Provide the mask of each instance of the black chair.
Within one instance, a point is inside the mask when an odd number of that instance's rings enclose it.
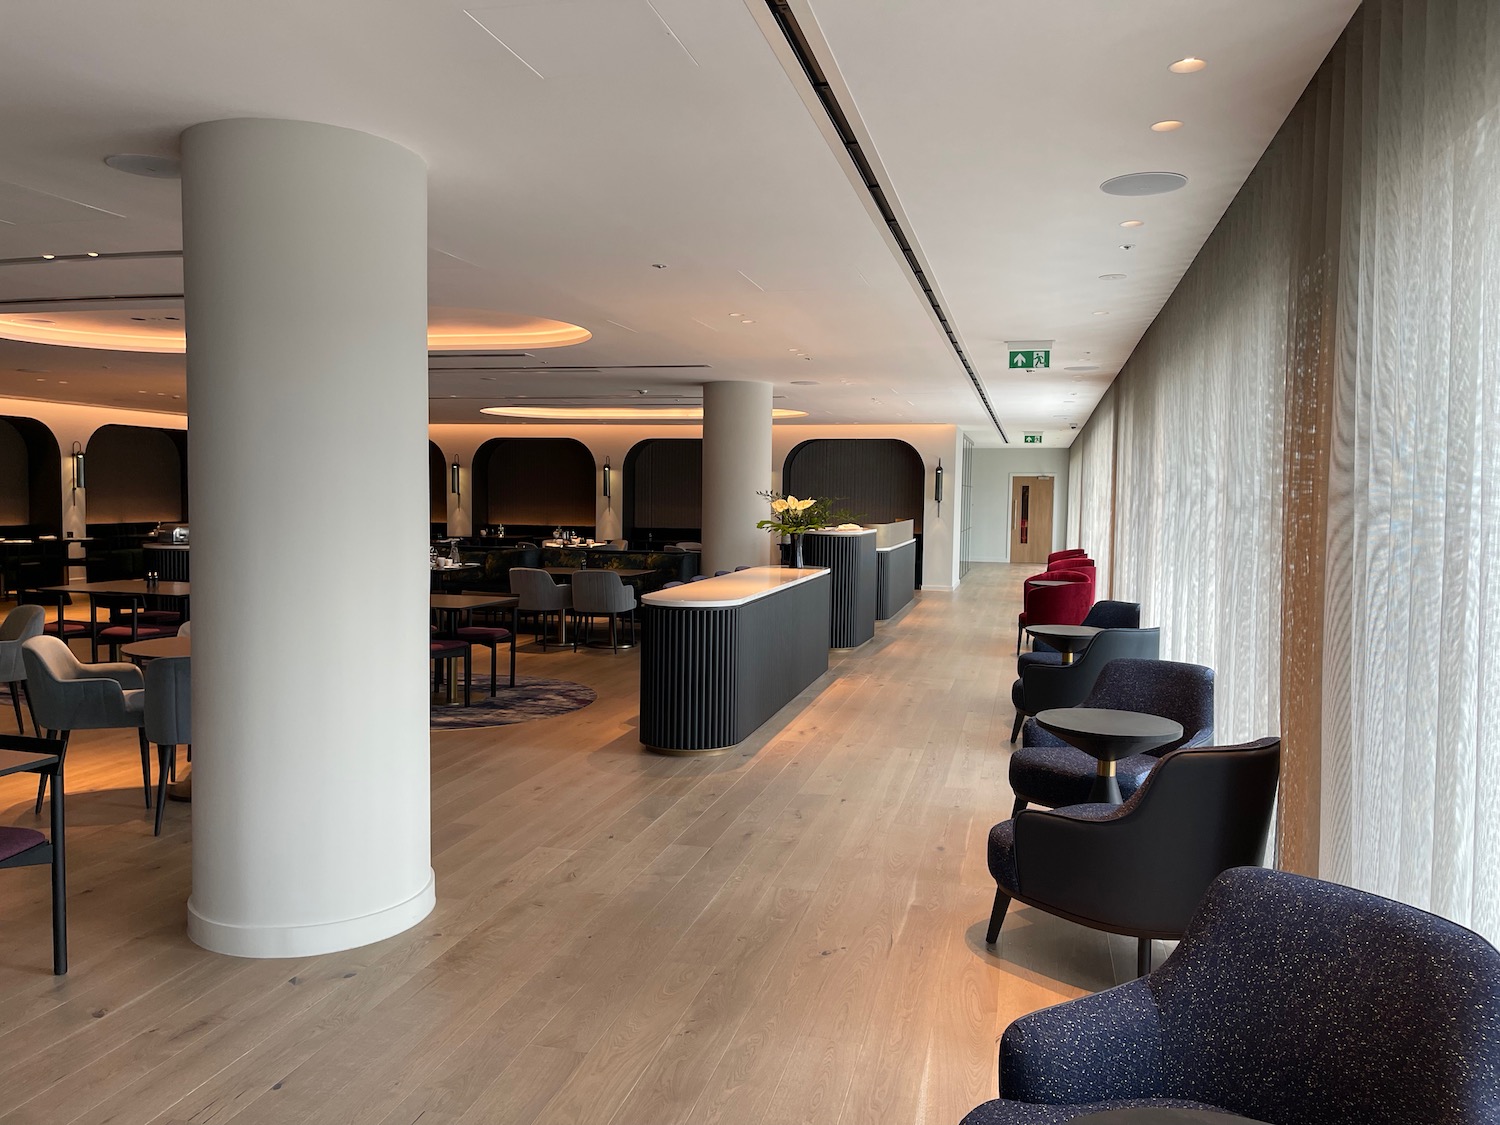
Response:
[[[0,827],[0,868],[14,868],[45,865],[50,866],[53,945],[53,973],[64,976],[68,970],[65,865],[64,790],[62,760],[65,747],[61,739],[0,735],[0,750],[35,755],[47,755],[51,758],[41,766],[21,767],[13,772],[40,773],[44,785],[50,777],[50,837],[35,829],[22,827]]]
[[[67,607],[72,604],[71,596],[65,593],[42,590],[29,590],[19,594],[19,603],[24,604],[34,604],[45,607],[53,607],[56,611],[56,618],[45,623],[43,627],[43,635],[55,636],[67,642],[77,639],[93,639],[99,628],[96,622],[71,619],[66,617]]]
[[[1092,693],[1078,705],[1141,712],[1165,717],[1181,724],[1184,736],[1151,752],[1119,759],[1115,768],[1122,799],[1128,799],[1164,754],[1179,747],[1208,745],[1213,737],[1213,671],[1205,666],[1159,660],[1115,659],[1102,668]],[[1032,803],[1056,808],[1088,802],[1096,774],[1097,760],[1030,722],[1025,725],[1021,747],[1012,753],[1009,769],[1010,786],[1016,795],[1013,817]]]
[[[464,690],[464,707],[471,706],[472,664],[471,648],[468,640],[446,639],[432,639],[430,643],[430,660],[433,666],[433,689],[435,693],[446,683],[448,697],[451,701],[454,672],[453,665],[461,661],[463,668]]]
[[[1104,629],[1136,629],[1140,627],[1140,603],[1112,600],[1097,601],[1089,610],[1081,625]],[[1023,673],[1026,667],[1040,664],[1056,666],[1062,663],[1062,654],[1042,639],[1033,638],[1032,651],[1021,653],[1018,657],[1018,675]]]
[[[1280,739],[1268,738],[1242,745],[1180,749],[1166,754],[1129,801],[1122,805],[1085,804],[1048,811],[1031,809],[993,827],[989,835],[988,864],[998,887],[985,942],[994,945],[1012,899],[1093,928],[1138,938],[1138,974],[1150,972],[1151,939],[1180,939],[1209,884],[1224,870],[1259,863],[1271,823],[1279,771]]]
[[[1270,870],[1238,867],[1214,880],[1175,953],[1150,976],[1025,1015],[1006,1028],[999,1048],[999,1100],[984,1103],[964,1118],[963,1125],[1054,1125],[1129,1107],[1196,1109],[1207,1123],[1215,1110],[1278,1125],[1492,1125],[1500,1119],[1500,952],[1470,930],[1415,908],[1344,886]]]
[[[1012,699],[1016,714],[1010,742],[1015,743],[1027,718],[1047,709],[1079,706],[1091,693],[1104,666],[1116,659],[1155,659],[1159,656],[1160,629],[1119,628],[1102,630],[1070,664],[1039,664],[1026,667],[1012,685]]]

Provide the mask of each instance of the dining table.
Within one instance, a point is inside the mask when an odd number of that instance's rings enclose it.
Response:
[[[182,619],[187,621],[189,614],[190,583],[186,581],[148,581],[144,579],[122,579],[105,581],[73,583],[39,588],[39,592],[72,596],[81,595],[88,597],[90,604],[90,635],[93,661],[98,661],[98,612],[100,596],[130,599],[137,612],[147,606],[147,598],[161,598],[174,601],[178,606]],[[137,614],[132,613],[132,643],[136,642]]]
[[[1183,738],[1183,729],[1180,723],[1162,716],[1108,708],[1075,707],[1043,710],[1033,717],[1037,725],[1072,746],[1095,758],[1097,763],[1095,778],[1088,799],[1089,803],[1122,804],[1122,797],[1118,782],[1115,763],[1120,759],[1147,752]]]

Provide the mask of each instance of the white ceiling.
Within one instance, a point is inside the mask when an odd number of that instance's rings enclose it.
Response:
[[[267,0],[237,5],[178,0],[12,0],[0,59],[0,257],[179,248],[178,183],[127,176],[102,165],[109,152],[174,153],[179,131],[197,121],[236,116],[294,117],[361,129],[410,146],[430,163],[431,304],[559,318],[591,329],[591,342],[494,366],[598,367],[598,372],[437,372],[430,377],[434,422],[475,421],[501,395],[568,400],[587,396],[692,395],[706,377],[772,380],[781,404],[810,411],[809,422],[953,422],[998,442],[970,384],[836,148],[761,0],[476,0],[473,10],[437,0]],[[793,5],[878,168],[1012,439],[1035,428],[1064,445],[1153,318],[1355,7],[1354,0],[795,0]],[[0,394],[180,411],[182,358],[0,343]],[[180,262],[169,259],[0,266],[0,299],[180,293]],[[1181,193],[1137,202],[1103,196],[1098,182],[1125,171],[1180,170],[1192,181]],[[1005,370],[1004,340],[1057,339],[1053,373],[1024,377]],[[1200,75],[1171,76],[1166,65],[1190,53],[1210,60]],[[1155,135],[1148,124],[1169,116],[1188,122],[1178,133]],[[1079,378],[1060,369],[1083,363],[1100,369]],[[1116,226],[1134,216],[1148,221],[1135,233]]]

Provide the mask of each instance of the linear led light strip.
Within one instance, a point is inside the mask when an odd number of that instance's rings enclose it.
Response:
[[[981,381],[958,339],[947,314],[913,249],[911,243],[889,203],[885,191],[863,151],[843,108],[838,102],[787,0],[766,0],[767,6],[823,107],[873,201],[934,313],[955,354],[966,372],[981,402],[1003,440],[1009,441]]]

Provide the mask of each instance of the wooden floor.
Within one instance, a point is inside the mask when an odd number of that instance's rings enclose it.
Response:
[[[133,735],[77,734],[69,758],[71,975],[50,976],[45,868],[0,873],[0,1125],[82,1122],[565,1125],[952,1123],[995,1091],[995,1041],[1012,1017],[1130,976],[1135,946],[1026,909],[1012,910],[996,956],[982,942],[994,887],[985,866],[986,832],[1012,805],[1006,779],[1017,592],[1027,567],[975,566],[959,593],[928,592],[733,753],[706,760],[646,754],[636,740],[636,653],[522,651],[521,672],[587,681],[600,692],[597,703],[565,717],[502,728],[435,733],[432,740],[435,912],[411,932],[367,948],[305,960],[249,961],[208,954],[187,941],[183,924],[190,879],[190,808],[172,803],[159,840],[142,805]],[[0,822],[31,824],[34,785],[0,778]]]

